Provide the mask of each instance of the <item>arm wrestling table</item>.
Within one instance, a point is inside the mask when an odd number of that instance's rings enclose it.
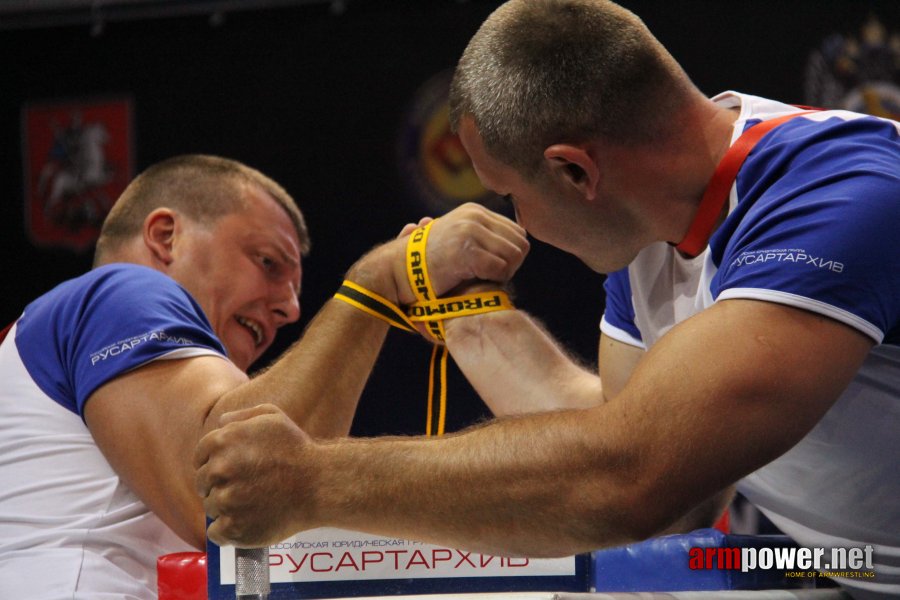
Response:
[[[369,600],[388,596],[408,600],[707,600],[849,600],[850,596],[834,587],[812,589],[819,583],[811,572],[804,578],[771,569],[761,571],[732,568],[689,569],[689,553],[700,548],[715,549],[792,547],[790,540],[781,536],[733,536],[714,530],[700,530],[687,534],[656,538],[639,543],[551,561],[533,561],[483,556],[401,540],[392,540],[337,530],[312,531],[270,547],[271,594],[255,596],[237,595],[234,548],[219,548],[211,543],[207,552],[161,557],[159,571],[159,600],[227,600],[257,598],[261,600],[294,600],[318,598]]]

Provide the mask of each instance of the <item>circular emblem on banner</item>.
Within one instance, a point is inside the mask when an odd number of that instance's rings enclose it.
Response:
[[[414,200],[435,216],[466,202],[476,202],[487,204],[498,197],[482,186],[458,137],[450,128],[448,99],[452,70],[447,70],[436,75],[424,83],[416,92],[403,124],[399,142],[399,162],[403,178]]]
[[[894,119],[900,118],[900,34],[888,31],[876,17],[872,16],[862,26],[857,35],[844,35],[836,33],[826,38],[821,47],[810,55],[805,75],[806,103],[827,108],[839,108]]]

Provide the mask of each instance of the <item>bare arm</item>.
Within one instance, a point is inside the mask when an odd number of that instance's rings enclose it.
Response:
[[[621,342],[601,333],[598,354],[599,367],[604,386],[604,393],[607,399],[615,398],[624,388],[640,361],[647,354],[644,349]],[[691,510],[658,534],[687,532],[703,527],[710,527],[718,520],[734,496],[733,485],[726,488],[696,505]]]
[[[266,402],[274,403],[320,438],[347,434],[358,398],[385,335],[388,326],[347,305],[331,300],[322,310],[299,341],[277,364],[264,374],[252,380],[226,359],[211,357],[156,362],[111,381],[92,395],[85,409],[86,422],[103,453],[115,470],[144,503],[183,539],[198,548],[205,548],[205,523],[201,499],[196,495],[191,457],[198,440],[217,423],[220,413]]]
[[[598,351],[599,378],[583,369],[569,358],[554,340],[529,317],[520,311],[475,316],[447,322],[448,344],[458,365],[497,417],[568,408],[587,408],[615,398],[624,388],[646,351],[601,334]],[[733,491],[730,487],[700,503],[661,533],[682,532],[713,525],[730,500]]]
[[[598,350],[598,368],[604,387],[604,396],[606,400],[613,399],[621,393],[637,366],[646,353],[644,349],[621,342],[601,333]]]
[[[475,430],[441,439],[348,440],[317,444],[276,413],[231,415],[226,426],[203,439],[197,453],[198,482],[208,513],[218,518],[209,531],[213,540],[257,544],[279,540],[300,529],[328,525],[413,538],[493,553],[541,556],[562,555],[645,538],[663,530],[708,497],[785,452],[811,429],[846,387],[872,345],[871,340],[845,325],[808,312],[764,302],[729,299],[672,329],[641,361],[619,396],[601,406],[503,419]],[[248,462],[258,468],[276,462],[280,485],[270,491],[268,506],[290,498],[279,521],[261,517],[246,489],[275,480],[255,471],[252,483],[246,481]],[[264,461],[236,450],[246,436],[257,437],[264,431],[268,435],[265,450],[279,455]],[[782,418],[789,406],[792,419]]]
[[[595,406],[618,395],[645,353],[642,348],[626,344],[601,334],[598,355],[599,377],[577,363],[532,317],[521,311],[510,311],[478,315],[446,321],[447,344],[463,373],[496,416],[506,416],[544,411]]]
[[[496,312],[445,321],[446,343],[457,365],[495,415],[504,416],[570,408],[584,408],[597,405],[603,401],[603,389],[598,376],[579,365],[525,312],[515,310]]]
[[[340,301],[332,300],[325,305],[298,341],[272,368],[251,380],[226,359],[208,357],[155,362],[119,377],[98,389],[87,402],[84,418],[109,463],[136,494],[182,538],[200,549],[206,545],[202,501],[195,493],[192,459],[197,444],[203,435],[218,426],[220,415],[266,402],[276,406],[318,439],[347,434],[359,397],[385,337],[388,325]],[[516,271],[528,250],[524,232],[511,222],[482,208],[467,206],[447,215],[433,227],[428,249],[434,263],[432,278],[442,293],[470,277],[505,281]],[[412,297],[405,276],[405,239],[398,239],[374,250],[352,267],[347,277],[392,301],[409,302]]]

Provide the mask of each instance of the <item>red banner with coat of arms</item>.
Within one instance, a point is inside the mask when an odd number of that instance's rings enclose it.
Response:
[[[133,176],[132,108],[129,98],[96,101],[77,101],[26,105],[22,111],[22,121],[25,204],[24,210],[26,231],[33,243],[40,246],[61,246],[81,251],[91,247],[96,240],[103,220],[113,204]]]

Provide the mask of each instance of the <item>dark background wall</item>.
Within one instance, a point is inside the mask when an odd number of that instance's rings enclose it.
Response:
[[[304,263],[303,321],[283,332],[270,357],[283,350],[339,285],[344,271],[367,247],[394,236],[403,224],[434,210],[412,191],[400,166],[397,149],[414,94],[427,79],[453,66],[471,34],[498,3],[480,0],[356,1],[339,5],[324,3],[238,10],[212,18],[207,14],[121,20],[93,30],[90,25],[19,27],[0,21],[0,107],[0,326],[14,319],[30,299],[90,267],[90,253],[35,245],[27,235],[25,221],[21,118],[22,106],[39,102],[112,96],[132,98],[135,172],[163,158],[186,152],[212,153],[242,160],[277,179],[299,200],[313,234],[314,250]],[[808,60],[832,35],[860,38],[862,25],[873,16],[892,34],[900,33],[900,1],[756,0],[750,2],[630,0],[622,3],[640,15],[707,94],[734,89],[797,103],[818,103],[805,92]],[[597,326],[603,307],[602,279],[572,258],[537,242],[515,282],[520,306],[532,312],[578,356],[587,362],[596,361]],[[362,401],[354,430],[357,435],[423,432],[429,347],[423,340],[392,332]],[[451,371],[449,430],[486,416],[485,409],[457,373]],[[897,83],[897,58],[887,77]]]

